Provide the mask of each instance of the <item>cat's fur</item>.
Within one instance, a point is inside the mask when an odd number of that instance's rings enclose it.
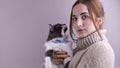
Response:
[[[59,65],[52,64],[51,59],[53,56],[54,51],[61,50],[65,51],[71,56],[71,57],[70,57],[69,57],[64,60],[64,64],[65,64],[69,61],[70,61],[71,58],[72,57],[72,43],[71,41],[68,41],[68,36],[66,34],[67,28],[66,24],[58,24],[60,23],[53,25],[49,24],[50,28],[49,33],[47,40],[47,42],[45,44],[46,49],[45,54],[45,68],[64,68],[64,65]]]

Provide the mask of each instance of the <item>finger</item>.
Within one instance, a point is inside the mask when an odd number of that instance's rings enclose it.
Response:
[[[53,59],[54,62],[63,62],[65,60],[63,59]]]
[[[62,64],[64,60],[65,59],[54,59],[52,62],[55,64]]]
[[[56,64],[63,64],[63,62],[56,62]]]
[[[63,51],[56,51],[55,54],[59,55],[63,54],[61,55],[66,54],[68,53],[64,51]]]
[[[55,55],[55,58],[60,58],[64,59],[71,56],[67,55]]]
[[[52,62],[53,64],[57,64],[58,65],[59,64],[63,64],[63,62]]]

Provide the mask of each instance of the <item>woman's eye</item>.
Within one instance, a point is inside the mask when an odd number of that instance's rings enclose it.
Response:
[[[77,20],[77,18],[76,17],[72,17],[72,22],[78,21]]]
[[[83,15],[82,18],[84,20],[88,19],[90,17],[87,15]]]

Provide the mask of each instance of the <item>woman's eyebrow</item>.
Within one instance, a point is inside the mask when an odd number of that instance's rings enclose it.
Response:
[[[80,15],[88,14],[88,12],[82,12]]]
[[[76,15],[72,15],[72,17],[76,17]]]
[[[83,12],[81,13],[79,14],[81,15],[88,14],[88,12]],[[72,15],[72,17],[76,17],[76,15]]]

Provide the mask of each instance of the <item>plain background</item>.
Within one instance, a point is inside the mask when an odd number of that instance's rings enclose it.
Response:
[[[43,68],[44,58],[44,51],[45,49],[44,44],[47,38],[48,32],[49,27],[48,24],[63,23],[67,23],[65,24],[69,25],[69,19],[71,7],[75,0],[0,0],[0,68]],[[120,51],[119,53],[120,47],[120,29],[120,6],[120,0],[102,0],[105,10],[105,22],[104,27],[108,30],[107,33],[108,38],[115,52],[116,57],[115,64],[115,68],[119,68],[120,66]]]

